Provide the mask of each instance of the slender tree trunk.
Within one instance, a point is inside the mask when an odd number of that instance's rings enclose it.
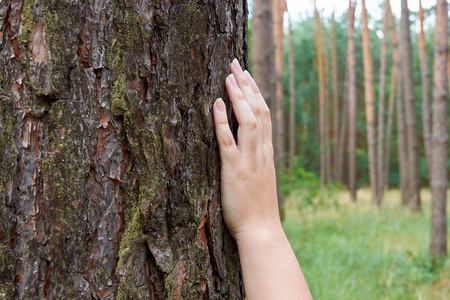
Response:
[[[333,93],[333,129],[334,145],[333,149],[334,159],[334,180],[338,182],[340,179],[340,175],[342,171],[339,169],[343,166],[338,164],[339,156],[339,112],[340,108],[339,104],[338,87],[338,81],[337,58],[336,35],[335,21],[333,12],[332,16],[331,25],[331,32],[332,66],[332,71]]]
[[[348,85],[349,87],[348,71],[345,72],[344,90],[344,94],[341,113],[342,116],[339,129],[339,135],[337,149],[338,153],[337,156],[336,167],[339,170],[337,182],[344,183],[343,174],[343,169],[345,154],[346,137],[349,120],[348,109]]]
[[[402,204],[407,206],[409,197],[408,195],[409,187],[409,173],[407,139],[405,127],[404,97],[402,65],[399,50],[399,44],[395,21],[394,17],[391,10],[390,1],[386,0],[386,7],[392,43],[392,50],[395,72],[397,76],[397,128],[398,150],[399,164],[400,186],[402,198]]]
[[[325,137],[325,163],[326,183],[329,183],[331,180],[331,163],[330,140],[330,119],[331,115],[330,110],[330,95],[329,66],[328,39],[328,34],[326,28],[322,20],[321,24],[323,41],[322,44],[323,55],[324,79],[324,89],[325,101],[324,105],[325,115],[324,121],[325,133],[324,139]]]
[[[447,69],[449,48],[448,15],[448,4],[446,0],[438,0],[436,7],[436,21],[435,38],[433,76],[433,103],[432,162],[431,182],[432,202],[431,237],[430,249],[433,256],[437,258],[443,257],[447,255],[447,224],[446,209],[448,176],[447,172],[448,134],[448,86]]]
[[[238,57],[245,65],[248,46],[246,41],[247,3],[243,1],[150,2],[120,1],[7,1],[0,3],[0,12],[8,12],[0,20],[0,167],[0,254],[1,260],[0,297],[10,299],[222,299],[224,294],[233,299],[244,299],[237,249],[223,221],[220,203],[220,160],[211,112],[214,99],[225,95],[224,82],[232,57]]]
[[[364,79],[365,101],[366,120],[369,158],[369,170],[372,199],[372,203],[376,204],[377,194],[376,196],[377,188],[376,155],[376,141],[375,118],[374,92],[373,87],[373,65],[370,44],[370,32],[368,26],[368,18],[365,4],[365,0],[362,0],[362,22],[363,26],[362,35],[363,59],[364,69]]]
[[[388,36],[387,38],[388,30],[387,25],[386,6],[386,2],[385,5],[383,19],[383,36],[381,48],[380,59],[379,93],[378,114],[378,132],[377,155],[377,186],[376,197],[377,195],[376,203],[379,208],[382,205],[385,182],[384,177],[384,169],[383,165],[385,161],[384,158],[384,153],[385,145],[384,141],[385,109],[385,92],[386,80],[387,58],[387,50]]]
[[[348,95],[349,128],[349,184],[352,201],[356,201],[356,150],[356,122],[357,100],[356,77],[356,65],[355,42],[354,36],[355,32],[354,21],[355,23],[355,14],[356,2],[349,0],[348,21],[348,29],[347,62],[348,74],[349,78]]]
[[[293,175],[295,154],[296,139],[295,138],[295,120],[296,112],[295,89],[295,84],[294,61],[293,43],[292,36],[292,23],[289,17],[289,83],[290,105],[289,130],[289,151],[290,155],[289,160],[289,167],[291,174],[291,179]]]
[[[276,164],[280,173],[282,173],[285,165],[285,133],[284,126],[285,122],[284,103],[284,89],[283,74],[284,66],[283,68],[284,56],[284,32],[283,28],[284,18],[284,13],[287,9],[286,0],[272,0],[273,28],[274,45],[275,83],[275,108],[274,112],[276,121],[276,134],[274,135],[275,143],[275,154]]]
[[[419,8],[420,30],[418,42],[419,46],[419,54],[421,74],[422,86],[422,115],[423,129],[424,143],[427,162],[429,176],[431,177],[431,155],[432,151],[431,134],[430,104],[430,89],[429,85],[430,77],[428,69],[428,62],[427,55],[426,42],[424,28],[424,13],[421,0],[419,0]]]
[[[323,57],[321,35],[321,23],[319,14],[316,7],[315,12],[316,43],[317,60],[319,91],[319,120],[320,142],[320,175],[322,187],[324,187],[326,180],[326,163],[325,140],[325,108],[324,101],[325,103],[324,86],[324,76]]]
[[[395,99],[395,95],[397,80],[397,75],[395,67],[392,67],[391,78],[389,97],[388,112],[388,116],[386,134],[386,141],[384,155],[383,159],[384,159],[383,171],[381,179],[382,181],[382,186],[383,192],[388,188],[389,178],[390,153],[391,140],[393,122]]]
[[[407,0],[401,0],[402,7],[400,29],[400,41],[399,45],[401,56],[404,98],[406,117],[407,146],[408,150],[409,178],[409,183],[408,202],[412,210],[417,211],[421,209],[420,197],[419,174],[418,140],[415,102],[413,70],[412,65],[412,52],[410,32],[410,24]]]

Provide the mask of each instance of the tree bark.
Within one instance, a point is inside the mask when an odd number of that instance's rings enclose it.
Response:
[[[328,184],[331,180],[331,163],[330,140],[330,119],[331,115],[330,108],[330,95],[329,66],[328,41],[328,35],[327,30],[322,19],[321,25],[322,41],[324,77],[324,109],[325,113],[324,122],[324,129],[325,161],[325,183]]]
[[[355,32],[354,22],[355,24],[355,17],[356,1],[349,0],[348,19],[347,64],[349,80],[348,93],[348,102],[349,124],[349,184],[351,197],[352,201],[356,201],[356,159],[356,122],[357,100],[356,75],[356,65],[355,42],[354,36]]]
[[[408,195],[409,187],[409,173],[408,156],[407,139],[405,127],[404,97],[402,65],[399,50],[399,44],[395,20],[391,10],[390,1],[386,0],[386,7],[389,27],[391,36],[392,50],[395,72],[397,76],[397,128],[398,150],[400,185],[402,200],[402,204],[406,206],[409,199]]]
[[[389,180],[390,153],[393,121],[394,114],[395,96],[396,87],[397,81],[397,76],[396,69],[392,66],[390,89],[389,95],[388,114],[386,133],[386,141],[384,155],[383,160],[384,158],[383,171],[381,179],[382,183],[382,193],[388,188]]]
[[[323,57],[321,35],[321,23],[319,14],[317,8],[315,8],[315,20],[317,56],[318,81],[319,85],[319,120],[320,142],[320,174],[321,184],[323,188],[326,183],[326,163],[325,140],[325,108],[324,104],[325,100],[324,87],[324,76]]]
[[[383,19],[383,36],[381,48],[380,59],[379,93],[378,114],[378,132],[377,155],[377,172],[376,203],[379,208],[382,204],[384,191],[384,166],[383,168],[384,160],[384,151],[385,145],[384,141],[385,109],[385,93],[386,81],[387,59],[387,48],[388,36],[387,38],[388,31],[387,24],[386,7],[386,3],[385,3]]]
[[[290,105],[289,130],[289,151],[290,155],[289,160],[289,167],[291,178],[293,179],[294,164],[296,143],[295,132],[295,123],[296,109],[295,84],[294,61],[293,43],[292,36],[292,23],[289,17],[289,83]]]
[[[91,0],[83,1],[7,0],[0,2],[0,163],[3,171],[0,175],[0,258],[0,291],[6,299],[51,299],[63,297],[73,299],[220,299],[226,298],[245,299],[236,246],[223,221],[220,205],[220,161],[212,117],[212,103],[216,98],[225,96],[224,82],[232,58],[237,57],[246,65],[247,1],[130,1]]]
[[[363,61],[364,69],[364,79],[365,101],[366,122],[367,130],[369,161],[369,169],[372,203],[375,204],[377,200],[377,195],[376,195],[378,184],[377,186],[376,157],[376,141],[375,118],[374,92],[373,87],[373,68],[372,55],[370,45],[370,32],[368,26],[368,19],[365,0],[362,0],[362,23],[363,27],[362,32]]]
[[[340,182],[342,170],[339,168],[342,168],[342,165],[338,164],[339,158],[339,143],[340,145],[339,136],[339,110],[340,112],[338,89],[338,81],[337,58],[336,35],[335,20],[333,11],[331,22],[331,32],[332,66],[332,71],[333,93],[333,127],[334,147],[333,151],[334,159],[334,179],[336,182]]]
[[[432,147],[431,136],[430,101],[430,89],[429,85],[430,77],[428,69],[428,62],[426,44],[425,34],[424,29],[424,13],[421,0],[419,0],[419,8],[420,30],[418,41],[419,49],[419,54],[421,74],[422,86],[422,111],[423,133],[425,150],[427,162],[429,176],[431,177],[431,159]]]
[[[415,102],[413,70],[412,63],[412,52],[410,32],[410,27],[409,12],[407,0],[401,0],[401,6],[402,4],[400,27],[400,39],[399,48],[401,55],[403,91],[405,100],[406,124],[409,172],[408,175],[409,180],[408,203],[413,211],[421,210],[419,178],[419,167],[418,144],[417,126]]]
[[[433,75],[433,117],[432,140],[432,166],[431,181],[432,203],[431,234],[431,239],[430,248],[432,255],[436,258],[440,258],[446,256],[447,252],[447,228],[446,209],[448,176],[447,172],[448,132],[448,86],[447,69],[449,48],[448,15],[448,4],[446,0],[438,0],[436,7],[436,20]]]

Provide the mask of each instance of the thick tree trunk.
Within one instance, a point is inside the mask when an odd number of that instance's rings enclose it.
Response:
[[[401,59],[399,51],[399,44],[395,21],[394,17],[391,10],[390,1],[386,0],[386,8],[391,37],[392,47],[392,51],[397,82],[397,128],[398,152],[399,164],[400,186],[402,198],[402,205],[408,205],[409,177],[408,153],[407,144],[407,138],[405,130],[404,94],[403,81],[403,77]]]
[[[432,202],[431,241],[430,246],[431,252],[434,257],[439,258],[446,256],[447,252],[447,223],[446,210],[448,175],[447,173],[448,131],[447,125],[448,121],[448,85],[447,70],[449,46],[448,17],[448,4],[446,0],[438,0],[436,7],[436,23],[433,74],[433,101],[432,164],[431,182]]]
[[[337,183],[341,180],[341,176],[342,170],[341,171],[342,165],[338,165],[339,157],[339,143],[340,145],[339,136],[339,110],[340,112],[338,89],[338,81],[337,58],[336,35],[335,20],[333,11],[331,22],[331,33],[332,67],[333,96],[333,134],[334,142],[333,153],[334,167],[333,171],[334,179]]]
[[[325,135],[325,108],[324,101],[325,103],[324,84],[324,78],[323,57],[321,35],[321,23],[319,14],[317,8],[315,10],[315,20],[317,55],[317,61],[319,93],[319,120],[320,142],[320,174],[321,184],[323,188],[326,183],[326,168]]]
[[[331,163],[330,140],[330,118],[331,114],[330,109],[330,92],[329,69],[328,41],[328,34],[326,28],[322,20],[321,25],[322,41],[324,77],[324,100],[325,98],[324,107],[325,113],[324,124],[325,132],[324,136],[325,152],[325,181],[327,185],[331,180]]]
[[[378,132],[377,155],[377,186],[376,197],[377,195],[376,203],[378,207],[382,205],[384,190],[384,160],[384,151],[385,147],[384,138],[385,112],[385,93],[386,81],[387,59],[387,49],[388,39],[387,35],[388,31],[387,25],[386,6],[386,2],[385,5],[383,19],[383,36],[381,48],[380,59],[379,91],[378,116]]]
[[[356,201],[356,149],[356,122],[357,100],[356,75],[356,64],[355,41],[354,35],[355,31],[354,22],[355,24],[355,17],[356,1],[350,0],[349,1],[348,20],[347,63],[349,83],[348,88],[348,103],[349,125],[349,187],[352,201]]]
[[[397,75],[396,71],[394,67],[392,67],[390,89],[389,95],[388,114],[386,133],[386,141],[384,153],[384,157],[381,159],[384,159],[382,178],[380,179],[382,184],[382,193],[388,188],[389,180],[390,153],[392,132],[393,120],[394,115],[395,95],[397,80]]]
[[[289,83],[290,105],[289,130],[289,151],[290,155],[289,160],[289,167],[291,179],[293,175],[296,143],[295,132],[295,123],[296,109],[295,84],[294,61],[293,43],[292,36],[292,23],[289,17]]]
[[[431,177],[431,155],[432,151],[431,136],[431,130],[430,107],[430,89],[429,85],[430,77],[428,69],[428,62],[426,44],[425,34],[424,29],[424,13],[421,0],[419,0],[419,7],[420,31],[418,40],[419,50],[420,67],[421,71],[422,89],[422,111],[423,133],[424,143],[427,162],[429,176]]]
[[[220,164],[211,111],[214,99],[225,96],[224,82],[230,60],[235,56],[245,63],[248,48],[246,40],[247,1],[124,1],[94,0],[81,1],[7,0],[0,3],[0,163],[3,171],[0,175],[0,258],[0,291],[6,299],[52,299],[62,297],[74,299],[203,299],[244,298],[236,247],[223,222],[220,204]]]
[[[368,17],[365,2],[365,0],[362,0],[362,23],[363,27],[362,32],[363,61],[364,69],[364,79],[365,101],[366,122],[367,130],[368,149],[369,157],[369,173],[372,199],[372,203],[376,204],[377,195],[376,195],[378,184],[377,186],[376,157],[376,141],[375,118],[375,105],[374,100],[373,77],[373,65],[370,44],[370,31],[368,27]]]
[[[417,124],[414,89],[414,83],[412,61],[412,52],[410,32],[410,24],[407,0],[401,0],[402,5],[400,27],[400,39],[399,48],[401,55],[403,89],[406,117],[407,146],[408,150],[409,180],[408,203],[413,211],[417,211],[421,209],[420,197],[419,174],[418,138],[417,131]]]

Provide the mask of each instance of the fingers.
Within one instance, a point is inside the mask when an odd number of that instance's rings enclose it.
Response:
[[[269,108],[262,95],[256,83],[249,73],[250,72],[244,71],[244,73],[251,88],[261,108],[261,115],[263,134],[263,142],[268,145],[272,145],[272,129],[271,116]]]
[[[255,152],[257,145],[257,130],[258,124],[256,119],[244,95],[238,86],[233,74],[230,74],[226,80],[226,88],[231,101],[233,104],[233,109],[235,113],[237,119],[239,123],[238,136],[238,145],[239,149],[244,150],[248,152]]]
[[[234,164],[238,162],[239,157],[237,147],[233,136],[228,123],[225,104],[223,100],[219,97],[214,104],[213,112],[214,114],[215,129],[217,138],[219,145],[220,151],[222,162]]]

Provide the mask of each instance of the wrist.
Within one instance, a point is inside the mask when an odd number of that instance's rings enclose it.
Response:
[[[282,227],[281,222],[276,221],[269,224],[264,224],[264,226],[253,226],[247,230],[243,230],[235,235],[235,239],[237,244],[239,248],[249,245],[252,246],[256,246],[259,244],[264,244],[279,241],[282,239],[286,239],[286,236]]]

